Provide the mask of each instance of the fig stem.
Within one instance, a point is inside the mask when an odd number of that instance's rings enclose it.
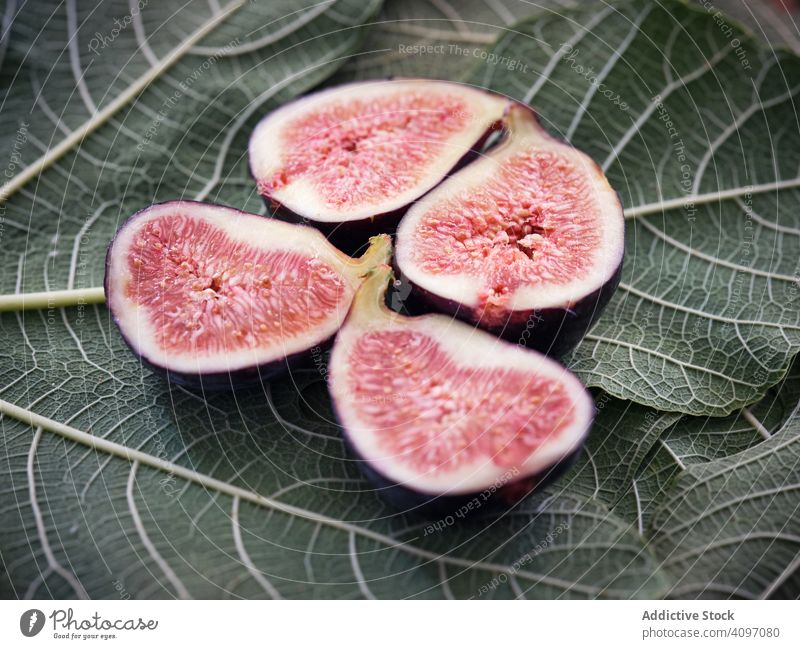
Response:
[[[386,264],[381,264],[373,269],[367,276],[357,292],[352,305],[349,317],[349,321],[371,322],[377,318],[395,315],[392,311],[385,306],[385,297],[389,281],[394,277],[392,267]]]
[[[392,255],[392,241],[390,236],[386,234],[381,234],[369,238],[370,245],[364,254],[356,260],[356,266],[361,276],[366,275],[379,266],[390,263]]]
[[[531,139],[535,141],[541,141],[543,134],[542,128],[540,125],[535,111],[530,107],[519,102],[513,102],[508,109],[505,128],[509,135],[514,133],[514,140]],[[509,137],[505,142],[510,142],[512,138]]]
[[[73,289],[0,295],[0,312],[58,308],[92,304],[105,303],[104,287],[91,287],[89,288]]]
[[[105,302],[104,287],[96,287],[0,295],[0,312],[61,308],[92,304],[100,304]],[[389,262],[392,254],[392,247],[391,238],[387,235],[383,234],[370,238],[370,245],[366,252],[354,262],[360,275],[365,275],[377,267]]]

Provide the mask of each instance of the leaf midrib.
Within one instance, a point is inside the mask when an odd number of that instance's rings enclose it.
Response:
[[[41,429],[88,447],[120,458],[135,464],[147,466],[203,487],[258,506],[291,516],[333,528],[345,533],[357,535],[395,550],[402,551],[434,564],[447,564],[467,569],[477,569],[492,573],[504,573],[589,596],[626,597],[629,592],[589,586],[501,564],[436,553],[404,541],[399,541],[379,532],[279,501],[228,483],[186,467],[86,432],[0,399],[0,416],[5,415],[24,423],[34,430]]]
[[[53,148],[49,150],[0,187],[0,204],[5,203],[14,194],[65,155],[92,133],[104,124],[167,70],[174,65],[200,41],[231,15],[245,4],[247,0],[233,0],[218,13],[214,15],[181,43],[139,77],[104,108],[93,115],[78,128],[73,130]]]
[[[800,188],[800,178],[793,178],[769,183],[732,188],[725,190],[669,199],[663,199],[655,202],[627,208],[624,213],[626,219],[630,219],[696,205],[735,199],[746,194],[751,195],[778,191],[794,188]],[[31,293],[20,293],[0,294],[0,312],[43,308],[42,304],[46,304],[47,308],[75,306],[79,304],[103,303],[102,286],[89,288],[69,289]],[[743,325],[761,325],[795,330],[799,327],[786,324],[724,318],[697,310],[696,315]],[[796,278],[781,275],[775,278],[794,283],[800,283]],[[670,307],[690,313],[696,311],[679,305],[669,304]],[[3,193],[8,185],[14,182],[15,178],[0,189],[0,205],[5,199]],[[764,271],[755,272],[749,268],[740,268],[741,272],[749,272],[753,274],[769,274]],[[646,296],[626,285],[621,287],[641,297]],[[718,264],[721,260],[715,258],[711,263]],[[653,295],[646,298],[658,301]]]

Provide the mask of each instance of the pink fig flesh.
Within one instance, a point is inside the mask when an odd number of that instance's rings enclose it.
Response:
[[[349,444],[370,475],[380,476],[384,488],[396,487],[426,499],[473,494],[518,483],[532,484],[579,450],[590,427],[594,411],[592,399],[574,375],[542,354],[516,346],[470,326],[437,314],[410,318],[389,311],[382,303],[391,269],[379,268],[361,286],[348,319],[336,338],[328,370],[333,403]]]
[[[366,224],[383,225],[383,217],[397,217],[414,201],[438,183],[466,156],[472,152],[499,123],[508,104],[505,98],[460,84],[438,81],[409,79],[353,83],[310,95],[287,105],[265,117],[255,129],[249,145],[250,166],[260,194],[279,215],[308,222],[329,233],[341,226],[353,230]]]
[[[114,319],[131,348],[151,365],[167,372],[172,380],[187,383],[223,384],[257,380],[284,367],[286,361],[331,338],[343,321],[363,274],[389,256],[389,238],[381,238],[362,260],[353,260],[331,246],[318,231],[219,206],[176,200],[144,209],[123,224],[108,250],[106,271],[106,299]]]
[[[545,134],[531,110],[517,103],[508,113],[509,134],[503,143],[440,184],[411,208],[401,222],[397,235],[396,266],[426,304],[518,342],[526,342],[543,351],[560,353],[577,342],[608,301],[618,281],[624,250],[624,220],[620,201],[595,163],[589,157]]]

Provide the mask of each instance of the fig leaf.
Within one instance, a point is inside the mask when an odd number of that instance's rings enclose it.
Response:
[[[614,395],[660,409],[698,415],[725,416],[763,397],[767,389],[781,380],[800,348],[800,184],[796,152],[800,146],[796,98],[800,92],[800,59],[789,51],[765,47],[727,18],[722,28],[710,13],[688,4],[632,0],[597,9],[588,5],[568,15],[551,12],[517,25],[515,31],[503,36],[494,53],[527,62],[528,74],[484,61],[472,74],[470,81],[532,104],[551,133],[567,140],[596,159],[621,197],[628,222],[623,280],[610,305],[567,362],[589,385],[599,387]],[[539,41],[547,33],[549,48]]]
[[[676,2],[632,2],[599,12],[579,9],[544,15],[503,34],[495,52],[529,62],[528,74],[480,60],[474,81],[532,101],[548,125],[604,162],[631,213],[625,288],[571,363],[589,382],[640,404],[597,392],[602,408],[585,460],[550,489],[503,515],[421,521],[398,517],[378,500],[349,460],[329,411],[323,350],[314,356],[314,369],[242,394],[208,396],[167,385],[129,354],[101,305],[0,313],[0,429],[4,507],[0,523],[0,597],[656,597],[672,595],[796,596],[797,482],[797,378],[776,389],[798,347],[796,276],[798,254],[797,127],[788,93],[798,84],[798,59],[783,51],[773,53],[736,29],[751,72],[712,16]],[[154,200],[201,197],[256,211],[260,204],[246,166],[246,137],[261,113],[320,82],[358,46],[378,2],[340,0],[335,2],[192,3],[150,2],[135,21],[128,2],[102,2],[97,9],[74,2],[4,7],[1,50],[5,103],[0,118],[4,173],[0,202],[0,294],[96,287],[102,282],[104,249],[121,219]],[[682,173],[668,129],[650,100],[659,92],[679,132],[702,197],[691,228],[687,225]],[[573,69],[585,60],[630,109],[611,108],[603,91]],[[754,229],[747,262],[743,261],[745,227]],[[749,227],[743,218],[749,186],[753,208]],[[577,55],[556,54],[572,38]]]

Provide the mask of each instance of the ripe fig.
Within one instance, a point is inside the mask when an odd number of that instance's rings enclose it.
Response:
[[[466,157],[478,149],[493,130],[499,127],[509,101],[498,95],[456,83],[418,79],[356,82],[312,94],[290,103],[264,117],[256,127],[249,144],[250,168],[262,198],[282,219],[303,221],[320,229],[339,244],[349,248],[351,243],[365,240],[367,234],[392,231],[406,207],[437,184]]]
[[[369,250],[359,259],[352,259],[333,247],[319,231],[220,206],[187,201],[174,201],[148,207],[130,217],[117,232],[107,251],[105,282],[106,302],[125,341],[141,359],[174,382],[211,389],[254,383],[285,368],[287,363],[300,361],[310,349],[330,341],[343,322],[363,275],[376,265],[386,263],[392,250],[389,236],[375,237]]]
[[[388,309],[383,301],[392,272],[387,265],[377,268],[360,286],[347,320],[335,339],[329,366],[329,384],[333,405],[348,444],[364,471],[385,499],[397,507],[425,512],[454,510],[461,503],[484,503],[497,494],[515,498],[557,476],[579,452],[593,420],[594,408],[590,395],[573,374],[553,360],[537,352],[507,342],[444,315],[403,316]]]
[[[546,134],[529,107],[515,102],[507,112],[506,139],[480,159],[452,175],[410,208],[397,229],[395,265],[412,289],[412,297],[432,308],[452,315],[511,340],[557,356],[575,346],[607,303],[619,283],[624,247],[624,219],[620,200],[597,165],[588,156]]]

